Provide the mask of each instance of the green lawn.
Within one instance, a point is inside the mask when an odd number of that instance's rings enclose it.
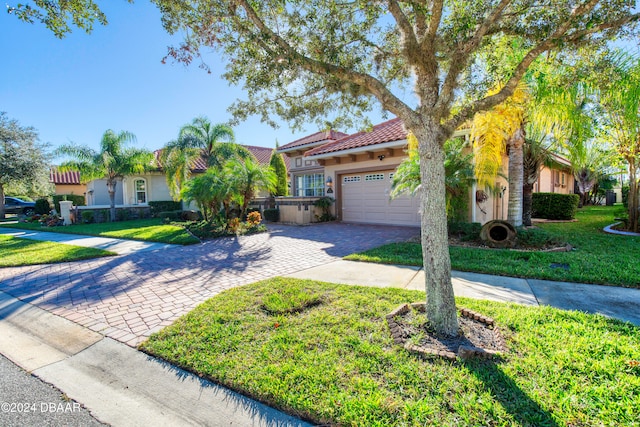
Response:
[[[16,238],[10,236],[0,235],[0,267],[18,266],[64,262],[115,255],[115,253],[99,249],[90,248],[44,241],[38,241]]]
[[[602,231],[603,227],[613,223],[617,207],[598,206],[580,209],[577,214],[578,222],[545,224],[540,227],[574,246],[575,250],[567,253],[551,253],[457,247],[449,247],[453,269],[458,270],[519,277],[634,287],[640,289],[640,237],[635,237],[607,234]],[[349,255],[346,259],[371,262],[422,266],[421,246],[416,243],[400,243],[387,245],[358,254]]]
[[[634,326],[599,316],[542,307],[530,307],[479,300],[458,299],[458,304],[494,318],[505,336],[508,350],[501,361],[451,361],[417,358],[392,342],[384,316],[401,303],[424,300],[424,292],[339,285],[292,279],[276,278],[224,292],[201,305],[141,345],[143,350],[197,374],[318,424],[352,426],[514,426],[640,426],[640,329]]]
[[[187,232],[184,228],[173,225],[164,225],[160,219],[155,218],[153,219],[145,219],[108,223],[86,224],[77,224],[69,226],[53,227],[43,227],[38,223],[23,223],[0,225],[12,228],[16,228],[43,231],[117,238],[185,245],[199,243],[199,240]]]

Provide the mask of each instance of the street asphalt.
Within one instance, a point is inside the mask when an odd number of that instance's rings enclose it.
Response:
[[[24,371],[2,360],[0,372],[3,378],[0,394],[1,402],[16,402],[21,399],[30,403],[57,402],[54,396],[72,405],[77,402],[88,409],[64,414],[72,418],[43,418],[52,415],[50,410],[40,418],[32,418],[34,414],[0,413],[0,425],[92,425],[96,420],[115,426],[153,425],[158,426],[204,425],[211,426],[306,426],[310,424],[198,377],[140,352],[131,343],[139,342],[150,330],[143,329],[135,341],[110,337],[99,328],[83,326],[81,317],[65,316],[73,311],[54,308],[37,293],[14,295],[58,274],[47,292],[57,292],[64,278],[73,277],[62,265],[55,270],[31,268],[7,270],[0,277],[0,284],[5,283],[0,295],[0,352]],[[129,249],[119,258],[135,260],[133,266],[139,267],[144,260],[157,266],[167,255],[182,268],[212,269],[219,279],[222,273],[235,277],[246,276],[247,280],[257,280],[268,274],[251,268],[252,263],[271,274],[348,284],[423,290],[425,273],[420,268],[362,263],[342,260],[342,256],[359,249],[356,237],[366,236],[370,246],[389,239],[380,228],[365,228],[331,225],[316,227],[275,229],[268,238],[257,236],[198,248],[170,249],[165,247]],[[512,278],[471,273],[452,272],[455,295],[530,305],[549,305],[568,310],[580,310],[617,318],[640,326],[640,290],[592,285]],[[73,263],[74,270],[88,264],[90,269],[132,267],[126,262],[94,265],[88,262]],[[154,276],[125,275],[116,271],[123,281],[134,281],[131,287],[141,287]],[[227,259],[211,253],[216,248],[223,252],[233,250],[233,258],[224,268],[214,267]],[[73,292],[70,300],[62,300],[67,306],[92,289],[83,287]],[[50,240],[48,233],[31,232],[20,237]],[[97,279],[87,273],[78,278],[81,282],[105,280],[103,271]],[[62,235],[55,241],[76,243],[80,236]],[[388,229],[395,239],[404,238],[407,233],[400,229]],[[105,303],[109,295],[99,294],[92,308]],[[220,291],[220,286],[195,296],[201,299]],[[42,394],[37,387],[46,387],[53,395]],[[194,302],[188,302],[179,313],[190,310]],[[130,306],[145,306],[145,302],[129,301]],[[230,281],[229,287],[243,285],[244,281]],[[352,234],[330,239],[329,235],[338,236],[341,231]],[[301,262],[300,254],[303,249],[308,263]],[[27,376],[23,394],[18,390]],[[119,283],[106,281],[106,287]],[[207,258],[198,261],[194,254]],[[248,262],[239,262],[246,255]]]

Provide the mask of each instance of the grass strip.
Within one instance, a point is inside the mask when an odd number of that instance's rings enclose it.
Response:
[[[0,235],[0,267],[6,267],[66,262],[108,256],[117,255],[115,253],[99,249],[76,246],[45,241],[39,241],[16,238],[12,236]]]
[[[349,286],[282,278],[276,278],[224,292],[202,304],[167,328],[151,336],[141,349],[197,374],[317,424],[361,426],[425,426],[529,425],[542,426],[615,425],[638,426],[640,418],[640,331],[633,325],[599,316],[544,307],[532,307],[458,298],[458,304],[494,318],[505,336],[509,350],[501,362],[482,361],[454,362],[419,358],[394,345],[383,317],[401,303],[424,300],[424,292]],[[265,310],[276,299],[279,310]],[[288,300],[292,310],[285,309]]]
[[[7,224],[6,227],[23,229],[95,236],[127,239],[154,242],[185,245],[198,243],[201,241],[193,236],[183,228],[178,226],[163,224],[159,218],[153,218],[109,223],[77,224],[61,227],[43,227],[38,223],[17,223]]]
[[[488,249],[468,247],[450,247],[452,268],[456,270],[528,278],[622,286],[640,288],[640,237],[616,235],[606,233],[601,230],[606,226],[613,223],[617,207],[591,206],[579,210],[577,216],[578,222],[540,224],[541,228],[563,241],[569,242],[575,249],[570,252],[529,252],[504,249]],[[422,266],[422,251],[419,243],[399,243],[387,245],[357,254],[349,255],[344,259],[378,263]]]

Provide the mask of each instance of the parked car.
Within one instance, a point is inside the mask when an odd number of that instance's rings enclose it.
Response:
[[[5,209],[5,213],[22,214],[28,216],[32,215],[35,211],[35,202],[24,201],[24,200],[14,197],[5,197],[4,200]]]

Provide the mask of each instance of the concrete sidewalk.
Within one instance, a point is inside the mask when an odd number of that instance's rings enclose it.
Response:
[[[17,365],[56,387],[69,398],[81,403],[99,420],[115,426],[139,426],[143,425],[166,426],[311,426],[309,424],[144,354],[126,345],[91,331],[72,322],[0,292],[0,352]]]
[[[43,232],[39,231],[18,229],[0,227],[0,234],[26,239],[42,241],[48,241],[85,247],[90,247],[110,251],[119,255],[123,255],[133,253],[180,247],[182,245],[177,245],[161,243],[129,240],[113,238],[88,236],[45,231]]]
[[[456,296],[516,303],[528,305],[547,305],[567,310],[576,310],[592,313],[596,313],[640,325],[640,290],[636,289],[519,278],[453,271],[452,282]],[[424,271],[418,267],[386,265],[342,260],[337,261],[291,274],[290,277],[330,282],[381,287],[393,287],[424,291]]]

